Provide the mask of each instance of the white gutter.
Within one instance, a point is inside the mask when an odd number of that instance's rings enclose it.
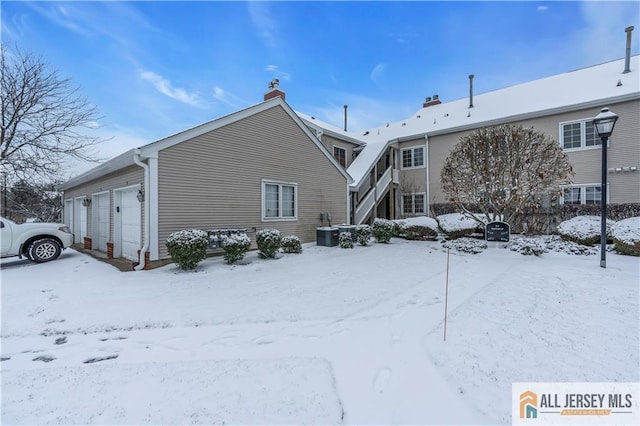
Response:
[[[425,171],[426,177],[426,207],[425,216],[429,216],[430,210],[430,182],[429,175],[430,171],[429,160],[428,137],[426,133],[424,136],[425,140],[425,166],[426,173]]]
[[[143,245],[140,252],[138,265],[133,269],[137,271],[144,269],[146,261],[146,253],[149,247],[150,225],[150,218],[149,214],[150,208],[149,209],[150,203],[149,166],[146,164],[140,161],[141,150],[137,147],[133,152],[134,154],[133,159],[135,164],[143,168],[144,170],[144,224],[145,228]]]

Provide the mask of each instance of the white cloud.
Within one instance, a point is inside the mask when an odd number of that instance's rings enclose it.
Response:
[[[144,80],[148,81],[161,93],[171,98],[191,106],[198,107],[202,107],[204,106],[198,94],[196,93],[190,93],[184,89],[180,88],[174,88],[170,81],[151,71],[140,71],[139,76]]]
[[[289,73],[279,70],[279,67],[276,65],[267,65],[263,70],[267,71],[276,77],[282,80],[290,80],[291,77]]]
[[[277,46],[275,35],[277,28],[276,21],[271,16],[268,3],[260,1],[249,1],[247,4],[247,8],[252,21],[258,32],[258,34],[265,42],[268,48],[276,48]]]
[[[585,2],[580,4],[583,21],[587,24],[573,35],[573,47],[579,47],[580,53],[592,63],[597,63],[621,58],[625,56],[626,39],[625,28],[629,25],[638,25],[638,18],[640,10],[640,4],[636,2]],[[636,53],[639,45],[638,38],[636,36],[632,48]]]
[[[543,5],[540,5],[537,7],[537,11],[544,12],[542,11],[547,11],[549,9],[548,6]]]
[[[374,83],[379,84],[380,84],[380,79],[386,67],[386,63],[378,63],[373,69],[370,74],[370,78]]]

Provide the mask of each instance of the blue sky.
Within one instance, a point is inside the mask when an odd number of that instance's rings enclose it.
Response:
[[[357,130],[408,117],[420,108],[426,96],[439,95],[444,102],[468,96],[468,74],[474,73],[474,92],[481,93],[542,77],[624,57],[626,26],[635,26],[632,54],[640,51],[640,2],[244,2],[2,2],[2,43],[39,54],[65,77],[71,77],[103,116],[98,134],[110,140],[101,145],[101,155],[108,157],[262,101],[270,80],[277,76],[292,108],[342,127],[343,105],[349,104],[349,129]],[[93,165],[83,165],[74,171],[86,170]]]

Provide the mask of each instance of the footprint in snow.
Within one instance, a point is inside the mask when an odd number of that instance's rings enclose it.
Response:
[[[118,358],[119,355],[115,354],[116,355],[112,355],[104,357],[100,357],[90,358],[82,362],[86,364],[99,362],[109,360]]]
[[[377,373],[373,383],[373,387],[375,391],[379,393],[383,393],[386,389],[389,383],[391,376],[392,370],[388,368],[383,368]]]
[[[31,360],[34,361],[41,361],[47,363],[52,361],[56,359],[55,357],[48,355],[42,355],[44,356],[39,356]]]
[[[64,337],[57,338],[54,343],[55,345],[59,345],[67,343],[67,338],[66,336],[62,336]]]

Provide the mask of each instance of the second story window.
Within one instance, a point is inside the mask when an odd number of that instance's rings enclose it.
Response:
[[[346,168],[346,149],[341,147],[335,146],[333,148],[333,153],[334,157],[338,162],[340,165]]]
[[[418,147],[414,147],[402,149],[402,169],[415,168],[420,167],[424,167],[425,163],[424,154],[424,149],[423,145]]]
[[[595,147],[601,143],[593,126],[591,119],[564,123],[560,123],[560,143],[563,149],[578,149],[591,147]]]

